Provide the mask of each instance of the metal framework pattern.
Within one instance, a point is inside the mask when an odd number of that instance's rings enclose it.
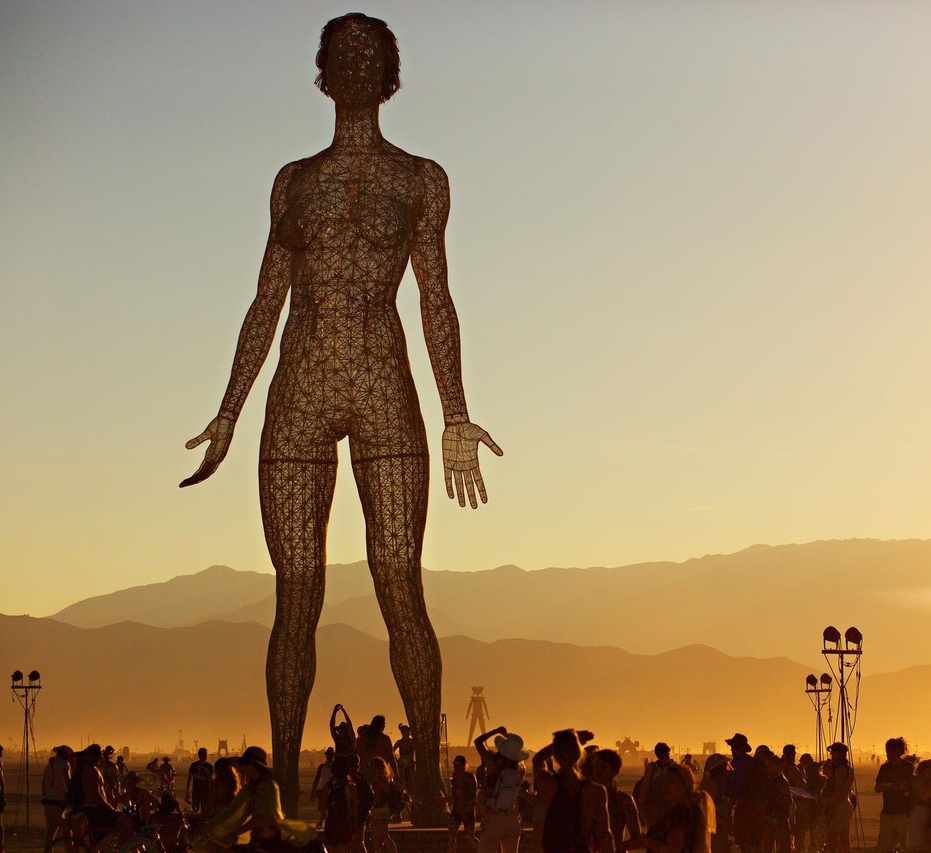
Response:
[[[228,386],[217,417],[187,447],[210,441],[202,466],[180,485],[199,483],[214,473],[228,449],[241,408],[269,351],[287,294],[291,294],[277,371],[270,386],[259,463],[260,498],[266,541],[276,571],[277,607],[266,667],[275,768],[281,782],[284,809],[293,816],[298,798],[298,755],[316,665],[314,637],[324,598],[325,538],[336,475],[338,441],[348,436],[353,471],[365,517],[367,555],[377,598],[389,632],[391,665],[412,730],[418,760],[417,799],[433,803],[443,790],[439,769],[441,658],[422,594],[421,553],[427,510],[429,462],[427,440],[394,298],[410,259],[419,286],[424,332],[445,418],[442,446],[447,493],[462,506],[488,500],[477,462],[479,442],[503,455],[486,431],[469,420],[462,384],[458,319],[448,290],[444,234],[450,204],[446,173],[435,162],[410,155],[386,141],[379,130],[378,109],[399,87],[399,57],[394,36],[383,22],[356,13],[328,22],[321,36],[318,85],[337,105],[333,144],[315,156],[285,165],[275,180],[271,196],[271,227],[255,298],[244,319]]]

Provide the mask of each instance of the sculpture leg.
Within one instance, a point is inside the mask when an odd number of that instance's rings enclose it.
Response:
[[[336,464],[288,461],[263,461],[260,465],[259,485],[265,534],[270,556],[276,571],[276,616],[270,639],[266,668],[266,682],[271,722],[273,763],[281,788],[282,807],[288,817],[296,817],[299,796],[298,761],[308,700],[316,676],[315,631],[322,607],[325,588],[325,536],[336,476]]]
[[[427,507],[429,461],[427,456],[400,455],[393,457],[353,461],[353,468],[366,521],[368,559],[378,601],[388,629],[391,665],[412,731],[417,759],[414,798],[416,804],[412,818],[422,825],[427,821],[444,825],[442,805],[434,801],[445,795],[439,764],[440,742],[440,696],[442,667],[438,642],[427,614],[421,575],[421,554]]]
[[[469,736],[468,734],[467,744],[472,745],[474,733],[477,721],[477,718],[475,714],[472,714],[470,721]]]

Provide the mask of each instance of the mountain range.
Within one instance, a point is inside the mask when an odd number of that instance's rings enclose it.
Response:
[[[700,751],[703,741],[721,741],[738,729],[757,742],[798,742],[804,750],[812,745],[814,715],[803,693],[806,668],[785,658],[731,657],[706,646],[692,645],[656,655],[636,655],[611,646],[590,647],[516,638],[486,643],[460,635],[440,640],[444,664],[442,709],[449,714],[450,741],[461,745],[467,738],[466,712],[472,684],[484,686],[492,725],[504,724],[523,735],[530,746],[539,748],[552,730],[570,725],[594,729],[601,743],[612,743],[628,735],[646,744],[661,739]],[[40,747],[91,739],[148,750],[173,744],[182,729],[189,743],[196,739],[212,748],[218,738],[269,743],[264,671],[268,629],[256,623],[211,621],[188,627],[160,628],[128,622],[88,630],[48,619],[0,616],[0,667],[35,666],[43,675],[34,730]],[[308,711],[304,745],[314,747],[326,744],[328,715],[336,701],[346,705],[356,725],[384,712],[393,732],[404,713],[390,670],[388,643],[345,625],[333,624],[318,629],[317,678]],[[931,731],[926,711],[931,705],[931,665],[895,673],[863,677],[856,739],[868,749],[892,733],[925,743]],[[13,703],[0,703],[0,731],[21,731],[22,713]]]
[[[902,639],[921,637],[931,617],[931,540],[884,541],[863,539],[776,546],[757,545],[731,555],[711,555],[678,563],[647,563],[614,568],[550,568],[528,572],[513,565],[475,572],[423,571],[425,594],[438,635],[462,634],[487,642],[515,637],[588,645],[612,645],[643,654],[656,654],[697,642],[736,656],[790,657],[819,672],[826,667],[820,655],[823,628],[832,623],[842,631],[853,624],[864,633],[864,667],[872,673],[931,663],[931,647]],[[257,622],[270,628],[274,617],[274,576],[215,566],[203,572],[76,602],[52,617],[82,627],[97,627],[129,619],[160,627],[178,627],[216,619]],[[382,639],[386,636],[365,562],[328,566],[326,602],[321,624],[346,623]]]

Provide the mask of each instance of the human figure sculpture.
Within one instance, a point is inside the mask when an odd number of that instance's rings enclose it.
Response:
[[[472,686],[473,694],[469,701],[469,705],[466,717],[470,717],[470,725],[469,734],[467,742],[472,743],[474,732],[477,724],[480,729],[481,734],[486,734],[485,717],[488,713],[487,704],[483,694],[483,686]]]
[[[422,595],[421,558],[428,494],[428,446],[395,299],[409,259],[418,282],[425,338],[444,413],[443,460],[447,494],[462,506],[488,500],[478,465],[478,444],[483,443],[499,456],[503,453],[484,429],[470,422],[462,385],[458,321],[448,288],[444,235],[450,202],[446,173],[435,162],[411,155],[384,140],[379,127],[379,107],[401,86],[396,38],[384,22],[355,12],[329,22],[323,29],[317,60],[319,88],[335,102],[336,124],[332,145],[314,156],[287,164],[277,175],[271,194],[271,227],[255,297],[243,323],[228,385],[217,415],[188,448],[210,441],[202,465],[181,486],[196,484],[211,476],[226,455],[245,399],[268,353],[288,290],[292,293],[277,370],[270,387],[260,451],[259,486],[265,536],[277,578],[277,603],[266,668],[274,763],[287,813],[294,816],[298,797],[298,759],[306,710],[316,670],[314,635],[324,598],[325,538],[336,475],[338,441],[348,436],[353,470],[365,519],[368,562],[390,639],[391,662],[420,760],[416,796],[424,803],[437,802],[444,792],[439,767],[441,655]]]

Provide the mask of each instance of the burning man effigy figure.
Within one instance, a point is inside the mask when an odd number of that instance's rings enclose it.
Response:
[[[332,145],[314,156],[288,164],[278,174],[271,193],[271,225],[256,296],[243,322],[230,379],[216,418],[187,447],[210,441],[203,463],[181,486],[196,484],[213,474],[227,453],[242,406],[270,348],[285,298],[291,294],[278,367],[270,388],[260,452],[259,483],[265,536],[277,578],[277,604],[266,669],[275,769],[281,780],[284,811],[293,816],[298,798],[298,758],[308,700],[316,670],[314,636],[324,597],[325,536],[336,476],[337,442],[348,436],[353,470],[365,518],[368,562],[390,638],[391,661],[419,759],[416,797],[424,804],[435,803],[444,795],[439,769],[440,653],[423,598],[421,556],[428,497],[428,447],[395,299],[409,260],[420,290],[424,332],[445,418],[442,448],[447,493],[462,506],[488,500],[478,465],[478,444],[503,454],[485,430],[470,421],[461,379],[459,327],[448,288],[444,235],[449,208],[447,175],[435,162],[408,154],[385,140],[379,128],[379,107],[400,88],[400,60],[395,37],[384,22],[355,12],[325,25],[317,58],[319,88],[335,102],[336,124]]]

